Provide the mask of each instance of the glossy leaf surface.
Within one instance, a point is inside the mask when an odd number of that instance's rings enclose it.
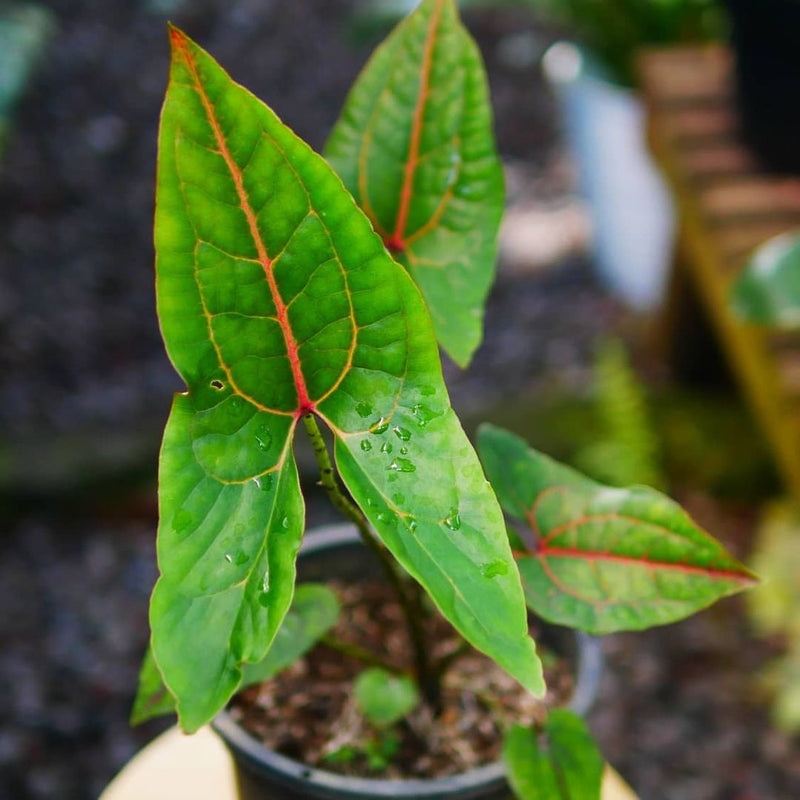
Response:
[[[359,674],[354,685],[354,696],[357,704],[366,718],[377,727],[388,727],[401,719],[413,709],[420,699],[415,682],[409,676],[394,675],[378,666],[366,670]]]
[[[679,506],[664,495],[645,487],[613,489],[596,483],[528,447],[522,439],[500,429],[485,425],[479,433],[478,445],[487,473],[506,512],[525,522],[528,529],[519,531],[520,545],[516,554],[529,607],[547,620],[599,634],[622,630],[637,630],[681,619],[723,597],[753,586],[754,576],[693,522]]]
[[[291,664],[307,652],[336,622],[339,612],[339,604],[335,593],[323,585],[315,584],[304,584],[297,587],[290,607],[265,658],[257,663],[244,665],[241,688],[266,680]],[[132,724],[138,724],[150,718],[170,713],[175,711],[175,701],[164,684],[153,657],[152,651],[148,648],[140,674],[139,688],[131,719]]]
[[[517,724],[507,732],[504,740],[503,755],[510,784],[518,800],[600,800],[604,761],[585,723],[579,716],[562,709],[555,709],[548,715],[543,735]]]
[[[326,586],[318,584],[302,584],[297,586],[291,606],[264,660],[254,664],[245,664],[243,672],[242,687],[265,681],[292,664],[310,650],[335,624],[339,616],[340,606],[336,594]]]
[[[748,321],[756,324],[795,328],[800,326],[800,237],[796,232],[775,237],[759,247],[733,286],[732,304],[735,311]]]
[[[412,280],[391,258],[328,164],[280,122],[273,112],[232,80],[210,56],[173,28],[171,76],[161,120],[156,221],[158,311],[167,351],[189,390],[176,397],[164,437],[160,467],[159,579],[151,602],[152,647],[157,665],[176,702],[182,726],[192,731],[212,717],[241,682],[243,664],[263,660],[290,604],[294,582],[294,562],[304,525],[304,512],[291,445],[298,418],[316,413],[333,431],[342,475],[355,498],[390,549],[464,635],[532,689],[541,689],[540,667],[527,633],[523,596],[495,498],[486,485],[476,456],[449,405],[429,316]],[[483,570],[488,562],[497,576],[489,580]]]
[[[375,53],[351,91],[341,117],[326,147],[326,155],[394,255],[409,271],[425,296],[441,345],[461,365],[468,363],[482,336],[483,305],[495,271],[496,241],[504,203],[503,175],[495,149],[486,78],[478,48],[460,22],[454,0],[423,0],[413,14],[403,21]]]

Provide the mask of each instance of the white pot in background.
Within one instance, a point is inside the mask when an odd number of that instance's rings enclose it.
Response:
[[[545,54],[543,65],[547,76],[555,88],[562,107],[564,132],[579,171],[581,191],[589,205],[593,221],[594,256],[602,280],[606,286],[638,311],[655,309],[662,299],[673,246],[674,214],[670,196],[647,150],[643,107],[634,92],[616,85],[592,73],[579,49],[571,44],[562,42],[554,45]]]

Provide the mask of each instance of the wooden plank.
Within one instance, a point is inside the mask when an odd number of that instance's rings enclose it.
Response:
[[[687,104],[709,99],[715,100],[721,96],[732,96],[732,58],[728,49],[717,45],[684,47],[650,48],[642,51],[637,59],[641,88],[651,99],[651,107]]]
[[[738,140],[737,122],[732,110],[732,61],[727,49],[716,47],[647,50],[638,61],[648,120],[650,146],[672,189],[678,211],[678,248],[683,255],[683,267],[714,329],[742,391],[754,411],[789,490],[800,500],[800,336],[776,333],[741,323],[729,309],[730,283],[752,250],[768,239],[800,225],[800,179],[761,174],[756,160]],[[681,318],[672,308],[670,319]],[[704,98],[707,105],[700,108],[698,101]]]

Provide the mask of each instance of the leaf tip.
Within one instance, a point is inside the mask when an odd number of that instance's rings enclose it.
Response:
[[[168,23],[168,30],[173,54],[178,51],[184,51],[189,43],[189,40],[185,33],[171,23]]]

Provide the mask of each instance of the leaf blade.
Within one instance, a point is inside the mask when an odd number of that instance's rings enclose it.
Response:
[[[484,302],[494,274],[497,236],[504,203],[503,175],[495,148],[487,83],[479,51],[459,19],[453,0],[425,0],[381,45],[355,83],[324,152],[388,246],[408,270],[424,294],[442,347],[462,366],[468,363],[481,338]]]
[[[680,507],[664,495],[647,488],[612,489],[596,483],[528,447],[521,439],[500,429],[485,425],[479,432],[479,447],[487,473],[500,492],[501,502],[509,512],[526,521],[532,535],[517,556],[529,607],[546,619],[597,634],[641,629],[678,620],[724,597],[754,585],[755,577],[691,520]]]
[[[519,725],[514,725],[504,737],[503,756],[510,784],[519,800],[600,800],[604,761],[587,727],[580,717],[563,709],[554,709],[546,719],[542,745],[538,733]]]
[[[411,576],[422,585],[441,612],[470,643],[489,656],[534,694],[541,695],[544,690],[541,664],[529,634],[519,578],[503,527],[502,517],[475,454],[450,407],[439,408],[429,396],[423,417],[401,394],[390,417],[378,429],[335,433],[335,455],[343,481],[384,543]],[[409,440],[398,439],[397,431],[414,434]],[[413,491],[407,488],[411,479],[415,482]]]
[[[240,688],[267,680],[305,654],[335,623],[339,613],[339,602],[334,592],[321,584],[303,584],[298,586],[289,609],[266,655],[261,661],[244,665]],[[175,700],[165,685],[155,661],[152,650],[148,647],[140,673],[139,687],[131,716],[131,725],[139,724],[151,718],[175,712]]]
[[[759,325],[769,325],[787,328],[797,328],[800,324],[800,239],[795,232],[773,237],[757,249],[733,285],[731,293],[731,304],[734,310],[748,322]]]
[[[324,585],[308,583],[297,586],[290,608],[285,617],[272,645],[263,659],[257,663],[244,665],[242,687],[265,681],[292,664],[310,650],[335,624],[340,612],[339,601],[334,592]]]
[[[387,728],[397,722],[409,713],[419,701],[419,694],[415,682],[407,675],[394,675],[379,666],[362,671],[357,677],[353,687],[355,700],[365,717],[377,728]]]
[[[304,513],[296,468],[288,443],[274,469],[240,482],[208,474],[196,457],[192,431],[197,416],[191,397],[179,394],[175,399],[162,446],[161,476],[170,476],[170,488],[160,492],[160,518],[157,544],[160,575],[153,592],[150,611],[153,656],[167,687],[176,700],[180,723],[188,732],[198,729],[225,704],[241,682],[243,662],[263,659],[293,598],[295,559],[302,533]]]
[[[291,446],[298,417],[315,412],[340,436],[364,429],[364,413],[392,417],[397,400],[434,393],[451,416],[430,320],[419,293],[404,270],[394,262],[331,168],[280,122],[273,112],[232,80],[212,58],[180,32],[172,29],[173,61],[160,129],[156,219],[157,293],[160,324],[170,358],[189,389],[176,398],[165,435],[160,470],[159,580],[150,603],[154,658],[177,703],[181,725],[189,731],[211,718],[239,683],[243,666],[263,658],[288,610],[294,579],[294,560],[305,518]],[[493,649],[511,648],[537,662],[525,632],[516,629],[510,640],[496,636]],[[519,580],[503,597],[502,613],[520,621],[525,615]],[[487,518],[497,523],[501,516],[493,495],[485,491],[478,494]],[[229,536],[246,551],[246,564],[226,549]],[[265,574],[270,574],[269,599],[263,603]]]

